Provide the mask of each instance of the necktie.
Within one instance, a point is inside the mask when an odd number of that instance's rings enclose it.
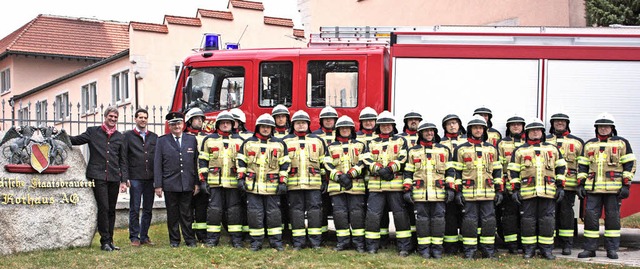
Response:
[[[176,142],[179,148],[181,148],[180,137],[176,137]]]

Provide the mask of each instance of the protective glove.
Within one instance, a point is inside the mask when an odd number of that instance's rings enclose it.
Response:
[[[244,193],[247,190],[245,180],[246,179],[242,178],[238,180],[237,187],[240,191],[240,192]]]
[[[625,199],[629,197],[630,193],[630,187],[627,185],[623,185],[621,189],[619,190],[618,194],[618,198],[623,199]]]
[[[449,204],[450,203],[454,201],[456,195],[455,191],[451,189],[447,189],[445,193],[445,203]]]
[[[576,191],[576,193],[580,200],[584,200],[587,195],[587,193],[585,189],[584,185],[578,185]]]
[[[381,168],[378,172],[379,177],[383,180],[389,181],[393,180],[394,176],[393,172],[391,168],[392,167],[383,167],[385,168]]]
[[[515,203],[519,206],[523,205],[522,204],[522,199],[523,201],[519,188],[518,190],[514,190],[511,195],[514,202]]]
[[[352,187],[352,181],[347,174],[340,174],[338,179],[340,186],[346,190],[350,190]]]
[[[206,196],[210,196],[210,192],[209,185],[207,182],[208,181],[200,181],[200,192],[206,195]]]
[[[504,197],[502,192],[497,192],[495,193],[494,202],[495,206],[499,206],[503,201]]]
[[[455,196],[455,201],[459,206],[464,207],[466,202],[464,197],[462,193],[463,192],[457,192]]]
[[[563,200],[565,193],[563,188],[557,188],[556,191],[555,197],[556,203],[560,203]]]
[[[413,192],[411,191],[405,191],[403,195],[403,200],[407,203],[413,205],[414,203],[413,197]]]
[[[283,195],[287,193],[287,184],[282,182],[278,184],[276,191],[276,195]]]
[[[321,193],[326,193],[328,190],[328,181],[323,177],[321,181]]]

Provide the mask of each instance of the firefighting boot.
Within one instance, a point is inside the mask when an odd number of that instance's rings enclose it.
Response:
[[[594,257],[596,256],[596,252],[595,251],[585,250],[578,254],[578,258],[585,258]]]
[[[523,253],[524,251],[523,258],[526,259],[530,259],[534,257],[535,253],[535,249],[536,245],[534,244],[523,244]]]
[[[345,250],[349,248],[349,241],[350,237],[348,236],[337,236],[336,238],[337,242],[336,246],[334,249],[334,251],[341,251]]]
[[[506,247],[509,253],[512,254],[517,254],[518,252],[518,247],[516,242],[508,242],[510,243],[506,243]]]
[[[474,259],[477,249],[477,246],[473,245],[463,245],[463,247],[464,259],[465,259],[469,260]]]
[[[552,254],[553,246],[553,245],[549,244],[551,245],[543,245],[541,246],[542,252],[542,257],[548,260],[554,260],[556,259],[555,255]]]
[[[443,245],[441,244],[433,244],[431,246],[431,250],[432,254],[431,256],[435,259],[441,259],[443,254]]]
[[[365,243],[364,236],[352,236],[352,243],[358,253],[364,253],[365,251]]]
[[[367,251],[368,253],[373,254],[377,253],[379,246],[380,240],[378,239],[366,239],[366,243]]]
[[[430,245],[426,244],[418,244],[417,247],[417,251],[420,256],[426,259],[432,258],[431,257],[430,250]]]
[[[495,248],[494,244],[480,244],[480,248],[482,252],[484,258],[495,259],[496,259],[495,252]]]
[[[252,236],[250,246],[251,244],[250,249],[252,251],[257,251],[261,250],[264,237],[265,236]]]
[[[607,257],[610,259],[618,259],[619,257],[617,253],[617,251],[613,250],[607,250]]]
[[[229,234],[231,235],[231,241],[232,247],[237,248],[243,248],[243,236],[242,232],[233,232]]]
[[[205,242],[206,246],[209,247],[215,247],[217,246],[219,242],[220,234],[219,232],[208,232],[207,234],[207,238]]]

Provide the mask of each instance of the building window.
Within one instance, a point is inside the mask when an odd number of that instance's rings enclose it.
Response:
[[[280,104],[290,107],[292,103],[291,96],[292,98],[292,80],[293,64],[290,62],[263,62],[260,67],[259,104],[260,106],[273,107]]]
[[[7,69],[0,71],[0,93],[4,93],[10,91],[11,89],[10,73],[10,69],[7,68]]]
[[[64,93],[56,96],[55,106],[57,119],[62,120],[69,116],[69,99],[68,91]]]
[[[308,70],[307,79],[307,106],[312,107],[323,107],[328,105],[334,107],[356,107],[358,94],[358,65],[357,61],[310,61],[307,66]]]
[[[92,82],[81,87],[82,101],[82,108],[81,113],[84,114],[90,114],[96,112],[97,104],[97,91],[96,82]]]
[[[129,99],[129,83],[128,74],[129,70],[125,70],[114,75],[112,75],[112,103],[115,104],[121,103]]]
[[[20,126],[30,125],[29,120],[29,109],[28,107],[24,107],[19,109],[17,114],[18,118],[18,122]]]
[[[42,100],[44,101],[38,101],[35,106],[36,112],[36,125],[39,126],[46,126],[47,124],[47,108],[48,104],[47,100]]]

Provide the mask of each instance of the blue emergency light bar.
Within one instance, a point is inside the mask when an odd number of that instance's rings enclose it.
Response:
[[[205,34],[203,48],[205,51],[210,50],[219,50],[220,48],[220,35],[218,34]]]
[[[239,43],[225,43],[225,49],[228,50],[235,50],[239,49]]]

